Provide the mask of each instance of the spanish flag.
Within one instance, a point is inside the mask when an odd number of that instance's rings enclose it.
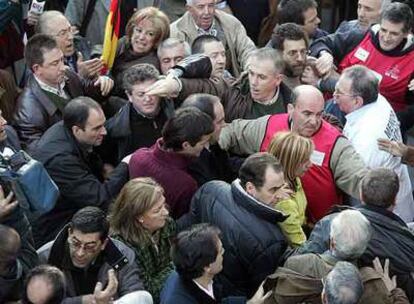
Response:
[[[103,69],[102,74],[107,74],[112,67],[114,62],[115,57],[117,48],[117,45],[120,33],[120,2],[123,0],[111,0],[110,10],[107,18],[105,30],[102,59],[104,64],[104,68]]]

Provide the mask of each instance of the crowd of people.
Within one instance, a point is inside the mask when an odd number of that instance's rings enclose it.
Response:
[[[289,303],[362,304],[414,303],[414,198],[408,166],[414,166],[414,148],[406,143],[414,123],[414,16],[411,1],[358,0],[357,19],[343,21],[332,34],[319,28],[319,8],[316,0],[244,1],[188,0],[119,0],[119,38],[113,64],[108,71],[102,55],[115,0],[56,0],[52,1],[0,0],[0,303],[47,304],[70,303],[77,304],[145,303],[178,304],[243,303],[254,304]],[[36,163],[59,194],[56,200],[46,199],[49,209],[36,209],[18,177],[30,162]],[[17,169],[10,162],[23,152],[26,158]],[[29,181],[40,194],[45,184],[32,177]]]

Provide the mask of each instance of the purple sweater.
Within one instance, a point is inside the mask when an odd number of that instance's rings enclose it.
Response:
[[[170,214],[175,220],[188,211],[192,197],[198,187],[196,181],[185,171],[193,159],[174,152],[169,152],[162,149],[162,137],[151,147],[138,149],[132,156],[129,163],[129,168],[130,178],[143,177],[151,177],[163,187],[165,192],[166,201],[170,208]]]

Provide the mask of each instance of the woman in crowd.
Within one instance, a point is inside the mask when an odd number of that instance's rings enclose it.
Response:
[[[305,214],[307,203],[306,197],[299,178],[309,169],[311,165],[310,158],[314,148],[313,142],[309,139],[292,132],[279,132],[274,138],[268,148],[268,152],[272,154],[279,159],[284,169],[284,175],[287,186],[293,193],[290,198],[279,202],[275,206],[276,209],[290,216],[285,221],[280,223],[280,227],[288,240],[291,246],[297,247],[306,241],[306,236],[302,228],[306,223],[306,219]]]
[[[164,13],[157,8],[153,7],[148,7],[139,10],[133,14],[128,23],[126,29],[126,36],[119,41],[117,53],[114,64],[112,68],[112,74],[115,79],[116,93],[124,95],[122,86],[123,72],[133,65],[140,63],[145,63],[152,64],[160,71],[160,66],[156,51],[159,44],[164,40],[169,37],[169,19]]]
[[[170,249],[170,239],[175,233],[175,223],[169,216],[165,201],[164,191],[160,185],[150,178],[136,178],[128,182],[121,191],[114,204],[110,215],[111,233],[113,237],[122,241],[134,250],[136,254],[136,258],[140,271],[140,277],[144,283],[145,289],[149,291],[153,297],[155,303],[159,303],[159,294],[164,283],[173,268],[169,253]]]

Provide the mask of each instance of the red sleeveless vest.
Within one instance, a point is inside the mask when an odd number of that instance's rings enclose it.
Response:
[[[381,53],[372,42],[372,33],[368,32],[358,46],[353,49],[350,53],[346,55],[340,63],[338,67],[339,72],[348,67],[357,64],[364,65],[382,76],[380,83],[380,92],[390,103],[395,111],[403,110],[407,106],[406,99],[407,87],[414,70],[414,50],[397,56],[391,56]]]
[[[319,155],[319,159],[322,165],[313,164],[309,170],[301,178],[302,183],[308,203],[307,210],[308,220],[315,223],[324,216],[325,216],[331,207],[336,204],[342,203],[342,197],[340,192],[336,187],[333,175],[329,165],[332,151],[337,139],[341,136],[340,132],[333,127],[328,123],[323,121],[320,129],[311,138],[315,146],[315,153]],[[289,131],[288,114],[271,115],[268,121],[265,135],[261,145],[260,151],[266,151],[274,135],[280,131]]]

